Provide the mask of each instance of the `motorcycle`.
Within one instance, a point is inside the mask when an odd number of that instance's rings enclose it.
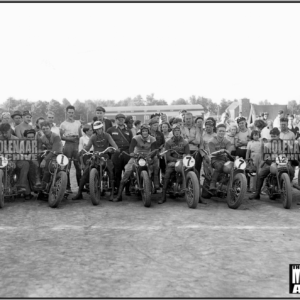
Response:
[[[54,154],[48,166],[50,174],[50,179],[46,186],[45,190],[42,191],[42,193],[48,195],[48,201],[50,208],[54,208],[58,207],[60,203],[66,194],[67,180],[67,172],[69,172],[68,168],[69,160],[66,156],[61,153],[48,150],[42,152],[41,158],[45,156],[46,154],[50,153]]]
[[[279,196],[283,202],[283,207],[290,210],[292,203],[292,185],[290,179],[288,167],[289,162],[285,155],[279,154],[281,155],[277,156],[275,162],[272,163],[270,167],[270,172],[266,178],[266,182],[267,192],[269,196],[269,199],[274,200]]]
[[[200,195],[200,187],[199,180],[196,174],[195,165],[195,160],[193,155],[187,155],[176,162],[172,162],[167,165],[173,164],[175,168],[175,172],[172,172],[168,185],[166,193],[173,197],[180,197],[185,196],[185,199],[189,208],[196,208],[198,204]],[[168,152],[173,152],[180,156],[178,152],[172,149],[170,149],[158,154],[162,156]],[[197,155],[196,151],[194,155]]]
[[[246,161],[242,158],[236,157],[234,158],[230,155],[223,149],[211,153],[211,156],[216,156],[220,154],[226,153],[230,161],[224,162],[223,172],[220,174],[216,184],[216,191],[210,191],[209,188],[212,176],[213,169],[204,162],[204,175],[201,175],[205,178],[202,187],[202,197],[210,199],[213,195],[222,198],[226,198],[227,204],[229,208],[236,209],[241,205],[247,191],[247,181],[246,177],[245,172],[247,165]]]
[[[104,155],[107,151],[111,150],[115,151],[116,149],[112,147],[108,147],[107,149],[101,152],[95,151],[92,154],[88,152],[82,155],[91,155],[89,162],[89,189],[91,200],[93,205],[97,205],[100,203],[100,199],[101,195],[105,195],[105,192],[111,190],[108,173],[107,166],[107,159],[100,155]]]
[[[17,184],[18,178],[16,171],[16,165],[14,162],[10,161],[5,157],[4,156],[0,156],[0,208],[3,208],[5,203],[5,198],[8,197],[14,199],[14,197],[20,194],[17,189],[16,182]]]
[[[151,178],[153,173],[151,165],[149,163],[149,159],[154,153],[158,152],[157,148],[148,154],[140,153],[134,155],[133,171],[130,177],[130,191],[136,194],[141,194],[143,203],[145,207],[151,207],[152,184]],[[123,151],[120,155],[124,154],[130,156],[127,152]]]

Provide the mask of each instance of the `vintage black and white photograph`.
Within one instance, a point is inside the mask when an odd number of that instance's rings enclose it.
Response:
[[[300,76],[300,7],[298,3],[39,3],[0,3],[0,275],[0,298],[251,298],[300,297],[299,219],[300,215]]]

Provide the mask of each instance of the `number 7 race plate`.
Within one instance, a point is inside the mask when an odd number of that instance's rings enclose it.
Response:
[[[193,167],[195,164],[195,159],[191,156],[187,155],[189,156],[185,156],[183,159],[183,165],[186,167]]]

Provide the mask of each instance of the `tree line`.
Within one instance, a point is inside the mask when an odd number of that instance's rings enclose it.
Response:
[[[101,105],[105,108],[123,106],[152,106],[169,105],[164,99],[156,99],[153,93],[146,96],[145,100],[140,94],[133,98],[129,97],[123,100],[118,101],[112,100],[91,100],[89,99],[84,101],[76,100],[73,104],[75,107],[75,118],[80,119],[84,122],[90,122],[95,115],[96,107]],[[65,108],[71,104],[69,100],[65,98],[60,101],[53,99],[50,101],[46,101],[40,100],[35,102],[23,99],[15,99],[11,97],[4,101],[0,107],[0,113],[7,111],[11,113],[16,110],[23,112],[24,110],[28,110],[32,112],[33,121],[40,117],[46,117],[47,111],[54,111],[56,122],[59,124],[65,120]],[[219,105],[213,102],[211,99],[192,95],[187,99],[180,98],[171,102],[171,105],[195,105],[199,104],[203,106],[205,113],[209,112],[212,115],[221,115],[231,103],[238,100],[232,100],[222,99]],[[288,109],[289,113],[300,114],[300,103],[299,105],[295,99],[288,102]],[[258,103],[261,105],[267,105],[271,104],[267,99]]]

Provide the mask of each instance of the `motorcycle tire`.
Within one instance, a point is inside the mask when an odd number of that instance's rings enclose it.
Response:
[[[90,193],[90,197],[93,205],[97,206],[100,202],[100,197],[99,180],[100,180],[98,170],[95,168],[93,168],[90,173],[89,179]]]
[[[229,185],[227,192],[227,204],[229,208],[233,209],[237,209],[242,203],[245,196],[247,192],[247,180],[245,175],[241,173],[238,173],[234,175],[234,176],[232,184],[234,186],[235,183],[239,182],[238,186],[236,186],[236,194],[237,192],[236,196],[233,191],[230,190],[234,187],[231,187]]]
[[[142,171],[141,174],[140,178],[141,180],[141,186],[143,189],[141,192],[142,196],[142,200],[145,207],[150,207],[151,205],[151,182],[149,177],[147,171]]]
[[[3,179],[4,175],[3,170],[0,170],[0,208],[3,208],[4,206],[4,188]]]
[[[208,192],[209,186],[210,185],[209,181],[205,179],[202,186],[202,190],[201,195],[203,198],[210,199],[212,196],[212,194]]]
[[[292,189],[289,176],[287,173],[282,173],[280,183],[281,181],[281,188],[282,192],[281,194],[281,198],[283,201],[283,207],[286,209],[290,209],[292,205]]]
[[[187,173],[186,180],[186,188],[185,199],[189,208],[193,208],[193,209],[197,208],[197,207],[199,200],[200,194],[200,190],[199,181],[197,175],[193,172],[191,171]]]
[[[51,186],[50,191],[48,197],[48,203],[51,208],[57,208],[64,197],[66,191],[67,183],[67,173],[62,171],[57,173],[56,178],[54,185],[55,186]],[[55,193],[53,191],[54,189]]]

